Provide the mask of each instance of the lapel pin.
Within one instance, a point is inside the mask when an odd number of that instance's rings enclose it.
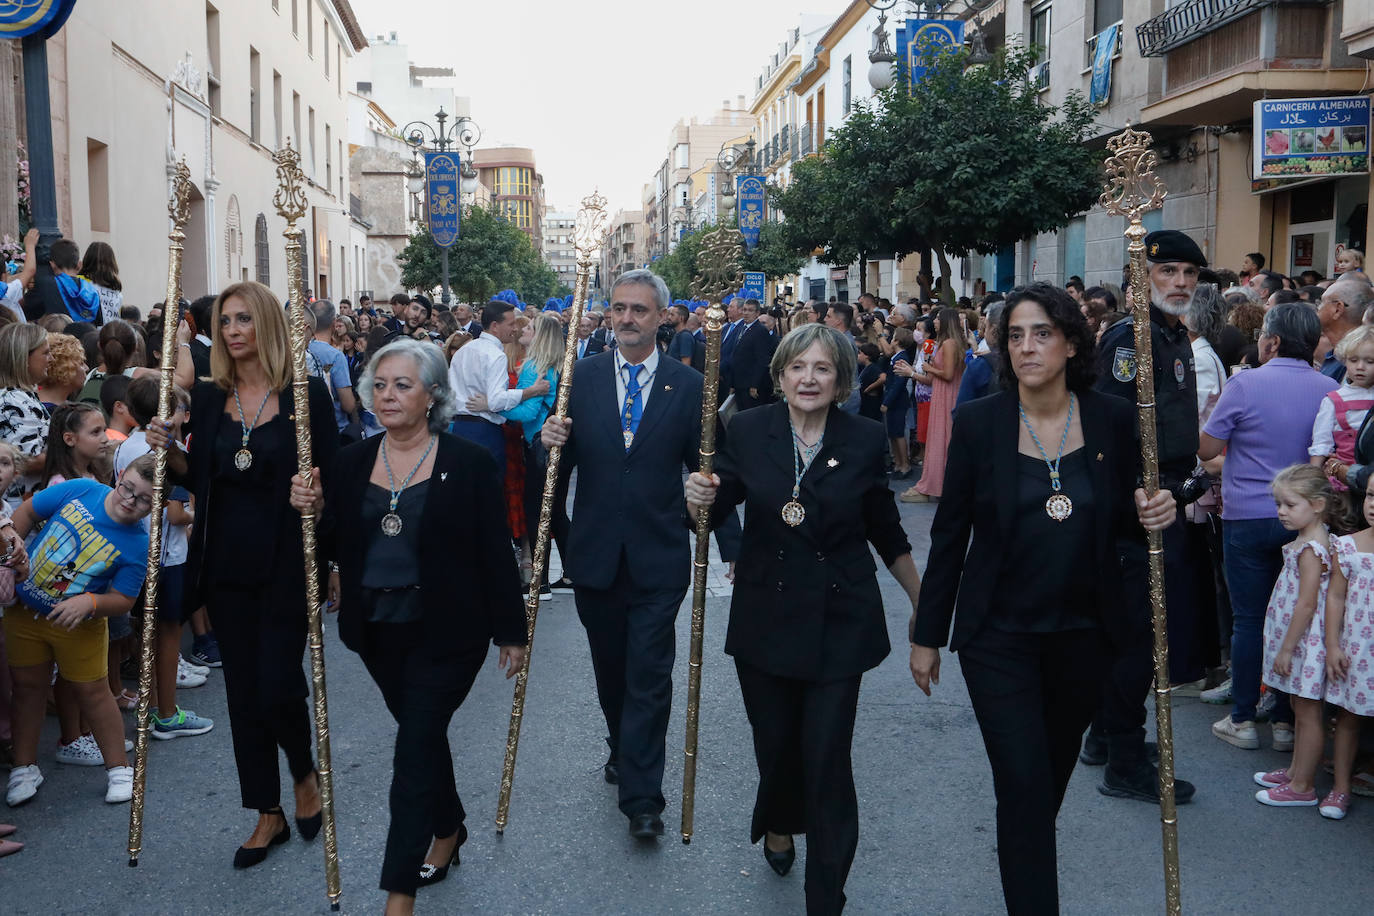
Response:
[[[839,463],[838,460],[833,457],[827,461],[827,466],[831,468],[837,467]]]
[[[672,390],[672,386],[667,384],[666,383],[663,387],[664,392],[665,391],[670,391]]]
[[[447,478],[447,472],[441,472],[440,476],[441,482],[445,482]]]
[[[1099,452],[1096,457],[1096,460],[1100,462],[1104,460],[1104,456],[1103,453]]]

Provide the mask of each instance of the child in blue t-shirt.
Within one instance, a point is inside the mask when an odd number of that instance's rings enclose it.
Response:
[[[31,799],[44,779],[35,762],[52,662],[56,661],[60,676],[70,683],[107,767],[107,803],[126,802],[131,797],[133,772],[126,758],[122,717],[106,684],[108,633],[106,618],[129,612],[139,594],[146,570],[148,539],[140,524],[152,507],[154,460],[150,454],[132,462],[113,488],[89,479],[75,479],[46,488],[14,512],[14,528],[22,538],[43,523],[29,550],[29,577],[15,586],[19,604],[3,616],[6,642],[14,683],[13,710],[14,767],[9,778],[7,800],[11,807]]]

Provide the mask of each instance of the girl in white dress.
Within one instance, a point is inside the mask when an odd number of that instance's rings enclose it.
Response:
[[[1297,532],[1297,538],[1283,549],[1284,565],[1270,598],[1264,628],[1263,684],[1289,694],[1295,718],[1294,746],[1290,766],[1267,773],[1255,773],[1255,781],[1263,787],[1255,796],[1260,803],[1278,807],[1319,805],[1313,782],[1324,744],[1321,710],[1326,691],[1325,611],[1329,593],[1343,603],[1346,578],[1337,570],[1333,573],[1330,526],[1339,523],[1344,505],[1321,469],[1312,465],[1296,465],[1279,472],[1272,485],[1279,520],[1286,529]]]
[[[1343,819],[1350,804],[1352,777],[1363,717],[1374,716],[1374,528],[1369,528],[1335,540],[1337,561],[1347,584],[1343,601],[1328,599],[1325,626],[1327,690],[1326,699],[1339,709],[1333,745],[1334,788],[1323,800],[1319,810],[1325,817]],[[1374,525],[1374,477],[1363,498],[1363,516]]]

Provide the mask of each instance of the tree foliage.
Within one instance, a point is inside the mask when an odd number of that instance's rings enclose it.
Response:
[[[742,260],[742,270],[763,272],[768,280],[772,281],[797,273],[805,263],[806,255],[800,253],[787,234],[785,223],[765,222],[761,229],[759,243],[753,250],[744,254]],[[694,282],[701,278],[702,271],[698,263],[705,237],[716,227],[711,223],[683,236],[671,253],[653,262],[649,267],[666,281],[674,298],[691,298]]]
[[[541,303],[549,297],[567,291],[551,268],[542,260],[524,232],[491,209],[474,207],[465,210],[459,237],[448,251],[450,285],[460,301],[483,302],[501,289],[512,288],[528,303]],[[442,254],[425,227],[415,233],[398,257],[402,270],[402,283],[408,288],[431,293],[442,285]]]
[[[787,241],[796,252],[824,249],[821,261],[839,266],[875,254],[898,257],[933,247],[948,277],[948,256],[995,252],[1004,245],[1045,231],[1056,231],[1092,205],[1098,195],[1100,153],[1088,148],[1096,113],[1080,93],[1071,92],[1060,107],[1042,105],[1028,74],[1036,61],[1032,49],[1002,49],[988,65],[966,71],[968,52],[936,54],[928,58],[925,78],[909,90],[903,79],[856,108],[826,144],[823,155],[794,164],[790,186],[773,197],[784,213]]]
[[[785,226],[783,222],[765,222],[761,228],[759,242],[753,250],[745,253],[743,260],[743,270],[763,272],[769,281],[775,281],[787,276],[797,274],[806,261],[806,256],[788,243]]]
[[[694,231],[683,235],[671,252],[651,262],[649,266],[652,271],[662,277],[669,288],[672,298],[677,299],[691,298],[693,282],[697,275],[696,263],[705,235],[713,226],[708,224]]]

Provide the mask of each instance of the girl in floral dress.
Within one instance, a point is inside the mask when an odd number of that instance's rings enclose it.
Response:
[[[1323,800],[1320,809],[1321,815],[1334,819],[1344,818],[1350,804],[1352,779],[1363,717],[1374,716],[1374,528],[1367,528],[1352,535],[1337,538],[1335,543],[1339,567],[1347,582],[1344,601],[1328,600],[1325,622],[1327,701],[1339,709],[1333,745],[1334,788]],[[1363,498],[1363,516],[1374,525],[1374,477]]]
[[[1290,766],[1253,777],[1261,787],[1255,798],[1262,804],[1279,807],[1319,805],[1313,779],[1323,750],[1322,701],[1326,694],[1325,614],[1328,600],[1344,603],[1346,581],[1339,569],[1333,570],[1330,527],[1341,518],[1343,502],[1321,469],[1312,465],[1294,465],[1279,472],[1272,485],[1279,520],[1286,529],[1297,532],[1297,538],[1283,549],[1284,565],[1270,598],[1264,628],[1263,684],[1290,695],[1295,718],[1293,751]]]

